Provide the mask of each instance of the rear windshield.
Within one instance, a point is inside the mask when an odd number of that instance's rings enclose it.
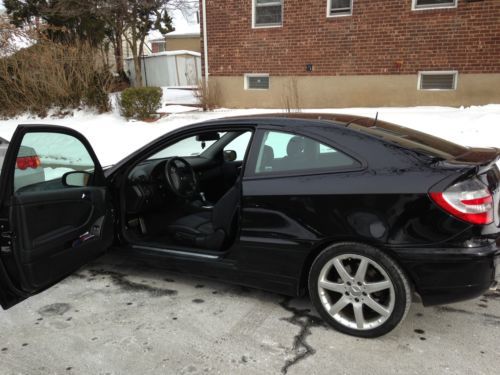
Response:
[[[375,124],[373,119],[359,119],[349,125],[349,127],[382,139],[402,147],[408,149],[433,157],[445,159],[452,159],[464,154],[469,150],[465,147],[415,130],[400,126],[380,121]]]

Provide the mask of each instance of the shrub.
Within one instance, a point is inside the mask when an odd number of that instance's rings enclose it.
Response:
[[[161,106],[162,94],[163,96],[162,89],[157,87],[139,87],[135,88],[128,88],[122,92],[120,102],[121,112],[124,117],[129,118],[134,118],[142,120],[151,118]]]
[[[287,80],[284,84],[284,88],[282,96],[282,102],[284,111],[287,113],[301,112],[300,98],[297,79],[294,77]]]
[[[204,80],[199,82],[195,92],[195,95],[198,100],[204,111],[212,110],[220,106],[220,94],[219,87],[216,80],[209,80],[207,85]]]
[[[81,43],[76,43],[72,45],[56,43],[48,40],[40,40],[33,46],[19,51],[5,58],[0,58],[0,117],[8,117],[27,112],[44,116],[51,108],[58,108],[61,113],[68,109],[77,108],[83,105],[93,108],[103,113],[110,110],[108,90],[112,76],[107,68],[101,64],[96,50],[87,44]]]

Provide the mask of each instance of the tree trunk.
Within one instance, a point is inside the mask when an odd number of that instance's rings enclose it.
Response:
[[[142,68],[141,63],[142,65],[141,57],[136,53],[134,53],[133,61],[134,61],[135,81],[135,86],[138,87],[143,87],[142,70]]]
[[[114,49],[116,68],[116,72],[121,76],[123,76],[124,71],[123,50],[123,46],[122,35],[120,34],[121,35],[116,35],[116,40],[114,44]]]
[[[130,39],[127,38],[127,42],[131,50],[134,67],[135,78],[134,82],[134,86],[137,87],[143,87],[142,70],[141,61],[141,57],[138,50],[137,42],[134,38]]]
[[[139,50],[137,33],[136,29],[132,26],[131,34],[131,38],[127,40],[132,52],[134,65],[135,77],[135,87],[143,87],[143,85],[141,59],[142,58],[140,50]]]

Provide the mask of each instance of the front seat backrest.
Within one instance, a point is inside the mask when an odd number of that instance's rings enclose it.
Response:
[[[234,216],[237,211],[239,205],[240,195],[240,181],[237,181],[234,186],[225,193],[219,200],[213,208],[212,215],[212,221],[213,227],[215,231],[221,229],[225,232],[226,236],[229,236],[231,230],[231,226]]]

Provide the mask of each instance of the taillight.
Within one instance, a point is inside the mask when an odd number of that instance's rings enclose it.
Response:
[[[430,195],[434,202],[447,212],[454,216],[472,224],[485,225],[493,222],[493,198],[491,193],[488,188],[477,179],[471,179],[456,184],[447,189],[443,192],[431,192]]]
[[[39,157],[35,155],[35,156],[18,157],[16,161],[16,168],[21,170],[25,170],[29,168],[31,168],[35,169],[41,166],[41,162]]]

